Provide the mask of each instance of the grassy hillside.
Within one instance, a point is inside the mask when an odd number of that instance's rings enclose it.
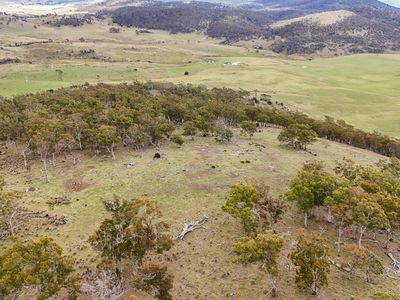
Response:
[[[400,91],[400,74],[397,67],[400,62],[400,56],[396,54],[372,55],[359,55],[331,58],[317,58],[313,60],[279,57],[267,51],[251,49],[255,46],[263,46],[266,41],[256,40],[239,43],[235,46],[221,45],[219,40],[207,38],[198,34],[171,34],[161,31],[137,32],[135,28],[123,28],[120,33],[109,33],[111,25],[107,22],[96,22],[80,27],[63,26],[55,30],[54,26],[40,24],[44,21],[51,21],[51,16],[42,20],[32,19],[12,21],[9,25],[1,24],[0,58],[20,58],[23,63],[0,65],[0,95],[9,97],[16,94],[32,92],[87,82],[117,82],[139,80],[161,80],[177,82],[189,82],[205,84],[209,86],[228,86],[236,89],[241,88],[271,94],[274,100],[283,101],[314,116],[320,117],[331,115],[367,130],[377,130],[393,136],[399,136],[398,117],[400,106],[398,98]],[[91,50],[96,51],[93,57],[82,56],[81,51]],[[242,62],[242,66],[224,66],[225,62]],[[63,71],[62,78],[56,73],[57,68]],[[190,72],[188,76],[183,75],[186,71]]]
[[[243,61],[245,65],[238,67],[218,67],[211,72],[207,70],[189,76],[176,79],[177,82],[181,81],[205,84],[212,86],[228,86],[233,88],[237,87],[272,94],[273,99],[287,102],[299,109],[321,118],[328,115],[345,120],[363,129],[382,131],[394,136],[399,136],[398,115],[400,104],[398,96],[400,92],[400,73],[393,67],[400,63],[400,57],[396,55],[360,55],[326,59],[316,59],[311,61],[274,58],[252,58],[248,59],[240,57],[220,59],[219,61]]]
[[[11,57],[19,57],[23,63],[2,65],[0,69],[0,94],[6,96],[43,90],[87,82],[117,82],[139,80],[160,80],[176,82],[189,82],[211,86],[226,86],[237,89],[257,90],[261,93],[272,94],[273,100],[283,101],[314,116],[321,117],[328,115],[344,120],[356,126],[370,131],[377,130],[393,136],[399,136],[398,117],[400,106],[398,96],[400,92],[400,74],[397,67],[400,62],[400,56],[395,54],[375,55],[361,55],[331,58],[319,58],[312,60],[279,57],[263,50],[258,51],[248,48],[263,42],[257,41],[244,43],[237,47],[219,44],[219,40],[209,39],[199,34],[179,34],[173,35],[160,31],[136,35],[136,29],[124,29],[118,34],[109,33],[110,26],[105,23],[97,23],[78,28],[62,27],[55,31],[53,27],[44,25],[34,30],[32,20],[22,26],[18,22],[5,28],[2,43],[4,49],[0,51],[0,58]],[[98,58],[88,58],[80,56],[80,50],[94,49]],[[52,43],[14,46],[15,43],[47,41],[52,38]],[[241,66],[224,66],[225,62],[243,62]],[[57,73],[56,69],[62,69],[63,75],[61,79]],[[190,72],[188,76],[183,75],[186,71]]]
[[[153,161],[154,149],[139,151],[117,151],[117,160],[113,162],[110,157],[95,157],[81,152],[81,162],[77,165],[72,164],[71,158],[58,157],[51,171],[50,184],[44,184],[39,162],[33,165],[30,175],[18,168],[3,169],[9,189],[26,191],[23,198],[24,205],[32,210],[45,211],[52,215],[66,216],[68,223],[59,227],[39,225],[39,233],[51,236],[66,249],[67,253],[78,259],[81,270],[93,263],[94,254],[87,242],[88,236],[94,232],[106,215],[102,202],[116,195],[125,199],[145,196],[157,201],[167,221],[172,225],[170,234],[178,234],[184,221],[199,219],[206,213],[210,218],[204,229],[196,231],[174,246],[167,254],[169,268],[175,275],[174,299],[223,299],[230,293],[235,293],[235,299],[266,299],[267,282],[264,274],[255,267],[244,267],[233,262],[235,257],[232,251],[232,242],[242,235],[238,222],[222,212],[220,208],[232,184],[249,182],[253,179],[264,180],[270,185],[275,196],[287,190],[289,181],[305,161],[312,159],[325,160],[330,167],[337,160],[345,156],[363,164],[372,164],[383,157],[376,154],[321,139],[309,149],[319,154],[317,158],[307,153],[293,151],[279,145],[276,139],[278,131],[274,129],[266,129],[251,139],[239,137],[237,133],[233,142],[227,145],[216,143],[213,139],[196,137],[194,142],[189,140],[180,148],[172,143],[162,147],[160,160]],[[375,278],[372,283],[367,284],[361,273],[347,281],[346,275],[332,268],[328,287],[322,290],[318,299],[350,299],[350,294],[367,300],[376,291],[396,291],[399,283],[386,277]],[[286,256],[291,248],[291,240],[302,223],[302,219],[297,209],[292,207],[277,228],[285,237],[285,244],[280,263],[282,268],[278,283],[280,290],[279,299],[310,299],[309,293],[298,291],[294,284],[294,270],[287,268],[288,260]],[[311,228],[323,230],[334,248],[335,230],[329,224],[312,222]],[[45,203],[53,197],[66,195],[71,199],[71,204],[51,208]],[[377,248],[375,243],[369,242],[365,242],[377,252],[387,265],[387,260],[382,251]],[[127,163],[133,163],[134,167],[128,168]],[[265,145],[264,149],[256,144]]]

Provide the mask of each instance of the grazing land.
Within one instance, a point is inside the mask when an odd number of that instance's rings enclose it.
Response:
[[[238,43],[238,46],[221,45],[219,40],[208,38],[199,34],[170,34],[166,32],[153,30],[148,32],[133,28],[122,28],[120,33],[109,33],[111,25],[106,22],[97,21],[77,28],[65,26],[56,29],[52,26],[42,25],[34,30],[37,20],[30,19],[21,26],[19,21],[13,22],[7,27],[2,28],[0,58],[21,58],[21,63],[5,64],[0,67],[0,94],[7,97],[18,94],[41,91],[75,84],[104,82],[113,83],[152,80],[201,84],[213,87],[227,86],[235,89],[239,88],[272,95],[273,101],[283,101],[288,105],[319,118],[329,115],[369,131],[377,131],[393,136],[399,137],[400,85],[400,56],[396,54],[366,54],[340,57],[307,59],[294,57],[290,58],[281,57],[264,50],[256,50],[252,48],[258,41]],[[240,62],[240,65],[223,65],[227,62]],[[87,53],[91,48],[95,52]],[[61,76],[56,70],[62,70]]]
[[[318,154],[317,158],[305,152],[295,151],[284,147],[277,142],[278,129],[265,129],[251,138],[240,137],[237,131],[233,141],[226,145],[216,142],[211,138],[195,137],[194,142],[188,137],[182,147],[170,143],[161,147],[161,159],[153,160],[155,149],[135,151],[118,150],[116,162],[108,156],[96,156],[83,152],[79,153],[81,163],[73,165],[71,157],[57,157],[54,166],[50,167],[50,184],[44,183],[40,162],[33,164],[29,174],[14,165],[2,170],[2,175],[7,176],[7,187],[11,190],[25,191],[22,204],[33,211],[45,211],[51,215],[65,216],[68,221],[65,225],[55,227],[38,225],[36,234],[52,236],[66,251],[79,261],[80,270],[84,271],[87,266],[95,263],[95,254],[87,242],[89,235],[93,233],[107,215],[101,201],[112,199],[115,195],[125,199],[137,197],[146,197],[156,200],[162,211],[166,221],[172,225],[171,234],[179,234],[183,222],[200,219],[206,213],[210,218],[204,228],[189,234],[184,241],[179,241],[165,256],[170,259],[169,270],[175,275],[173,295],[174,299],[222,299],[233,293],[236,299],[265,299],[268,288],[264,273],[254,266],[242,266],[234,262],[236,257],[232,252],[232,242],[242,235],[238,222],[220,210],[232,184],[251,182],[255,179],[264,180],[270,185],[274,196],[286,191],[289,183],[305,161],[317,159],[324,160],[330,168],[334,161],[347,157],[361,164],[373,164],[384,157],[373,153],[322,139],[309,148]],[[345,274],[332,267],[329,277],[329,286],[322,291],[317,299],[347,299],[351,294],[363,299],[369,299],[377,291],[397,291],[398,281],[382,277],[368,284],[361,273],[348,280]],[[294,284],[294,268],[289,269],[287,255],[291,250],[290,240],[294,238],[297,228],[302,227],[297,208],[292,206],[279,224],[279,230],[285,238],[285,245],[280,260],[282,268],[278,283],[280,292],[278,299],[310,299],[309,293],[297,290]],[[316,230],[322,230],[334,249],[335,231],[329,224],[311,222],[310,227]],[[71,201],[69,205],[55,206],[52,210],[46,202],[57,196],[67,196]],[[368,236],[365,243],[379,254],[384,263],[389,265],[389,260],[373,241],[368,242]],[[10,157],[4,154],[1,159],[10,161]],[[392,247],[397,249],[400,245],[396,241]],[[25,235],[36,229],[25,230]]]
[[[82,300],[139,299],[181,300],[192,299],[345,299],[398,300],[400,272],[400,64],[398,29],[400,12],[373,0],[357,1],[236,1],[233,7],[202,3],[156,3],[150,0],[77,3],[73,0],[35,1],[23,14],[24,4],[7,4],[8,12],[0,15],[0,299],[78,299]],[[39,13],[49,8],[38,3],[50,5],[63,15]],[[200,226],[179,239],[189,226]],[[376,293],[387,293],[388,298],[378,297]],[[315,280],[315,270],[323,275]]]

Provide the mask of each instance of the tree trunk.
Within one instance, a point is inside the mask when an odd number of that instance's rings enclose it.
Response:
[[[122,260],[117,258],[115,259],[116,263],[116,274],[119,279],[122,279]]]
[[[25,150],[23,150],[22,149],[21,154],[23,158],[24,167],[27,171],[28,170],[28,166],[27,157]]]
[[[273,232],[273,233],[277,233],[275,226],[275,224],[273,220],[272,221],[272,217],[268,218],[271,220],[269,221],[270,223],[271,228]]]
[[[274,298],[278,297],[277,296],[277,286],[275,278],[272,275],[271,277],[271,296]]]
[[[115,161],[116,160],[114,150],[114,145],[111,145],[110,150],[112,157],[113,161]]]
[[[308,214],[306,211],[304,214],[304,225],[306,229],[308,226]]]
[[[358,243],[358,247],[361,248],[362,246],[362,239],[364,234],[366,230],[366,227],[365,226],[361,226],[360,229],[360,233]]]
[[[338,229],[338,233],[337,248],[337,254],[340,255],[341,249],[342,237],[343,231],[342,226],[339,226]]]
[[[47,162],[47,154],[43,155],[42,154],[42,159],[43,167],[45,178],[45,182],[48,183],[49,181],[48,173]]]
[[[313,281],[311,286],[312,294],[312,295],[316,296],[314,295],[317,295],[317,288],[316,283],[317,282]]]
[[[79,149],[82,150],[83,150],[83,148],[81,138],[81,133],[79,132],[77,136],[78,143],[79,145]]]
[[[77,163],[77,158],[74,151],[72,151],[72,154],[71,152],[73,159],[73,164],[76,165]]]
[[[328,207],[328,211],[327,220],[330,224],[331,223],[333,222],[333,218],[332,213],[330,207]]]
[[[75,136],[79,146],[80,151],[81,150],[83,150],[82,139],[82,133],[83,129],[76,125],[75,126]]]
[[[392,232],[391,227],[388,227],[386,230],[386,244],[385,248],[388,249],[390,248],[390,242],[392,239]]]
[[[10,235],[13,236],[15,235],[14,226],[14,217],[16,216],[17,212],[18,211],[14,211],[10,217],[8,223],[8,227]]]

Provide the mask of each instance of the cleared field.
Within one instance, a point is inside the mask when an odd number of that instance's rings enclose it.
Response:
[[[329,25],[339,22],[343,21],[346,18],[354,15],[355,14],[351,12],[346,10],[339,10],[335,11],[331,11],[319,13],[316,13],[296,18],[280,21],[277,22],[271,25],[271,27],[276,28],[283,27],[290,24],[297,22],[305,21],[315,23],[326,26]]]
[[[214,86],[228,86],[234,88],[240,88],[272,94],[274,100],[282,100],[301,110],[321,118],[326,115],[345,120],[354,125],[363,129],[372,131],[377,130],[393,136],[400,136],[400,55],[359,55],[325,59],[303,60],[292,60],[281,58],[225,58],[233,61],[240,60],[246,64],[238,67],[222,67],[217,70],[199,72],[187,78],[182,77],[176,81],[199,83]]]
[[[133,28],[123,28],[119,34],[109,32],[110,25],[106,22],[100,22],[76,28],[70,27],[53,28],[44,24],[34,30],[32,26],[37,22],[31,20],[22,26],[17,23],[2,29],[0,57],[20,57],[24,63],[0,66],[0,94],[8,97],[22,93],[32,92],[87,82],[120,82],[138,80],[158,80],[199,84],[210,86],[226,86],[237,89],[239,88],[271,94],[276,101],[284,101],[295,109],[299,109],[316,117],[332,116],[346,121],[362,129],[372,131],[376,130],[400,138],[400,55],[395,54],[373,55],[359,55],[331,58],[318,58],[311,60],[279,57],[267,51],[223,45],[217,40],[210,39],[198,34],[180,34],[174,35],[160,31],[149,33],[138,32]],[[51,43],[15,46],[16,42],[34,42],[47,41],[52,39]],[[95,50],[95,58],[85,57],[80,51]],[[224,65],[225,62],[242,62],[239,66]],[[57,72],[57,68],[63,71],[62,79]],[[183,76],[186,71],[190,74]]]
[[[160,160],[153,161],[154,150],[117,152],[117,159],[114,163],[110,157],[102,156],[94,157],[80,152],[82,162],[73,166],[71,158],[59,157],[51,168],[50,184],[44,184],[39,162],[33,164],[30,174],[19,169],[7,170],[7,187],[25,192],[23,200],[24,205],[34,210],[47,212],[51,215],[66,216],[67,225],[39,227],[39,233],[54,237],[66,250],[78,260],[81,267],[94,262],[94,254],[87,242],[88,236],[94,232],[106,215],[102,202],[116,195],[124,199],[139,197],[148,197],[157,201],[167,221],[172,225],[170,234],[178,234],[184,221],[199,219],[206,213],[210,218],[204,229],[196,231],[177,244],[167,253],[169,269],[175,274],[174,299],[224,299],[228,293],[235,293],[237,299],[267,299],[268,281],[265,274],[254,266],[244,267],[234,262],[235,257],[232,251],[232,243],[243,234],[237,221],[221,211],[221,206],[232,184],[248,182],[255,178],[264,180],[271,185],[273,193],[278,195],[286,190],[289,181],[305,161],[316,158],[307,153],[294,151],[279,145],[276,139],[278,131],[270,128],[250,139],[237,136],[230,145],[219,144],[210,138],[197,138],[193,141],[187,140],[182,148],[169,144],[162,147]],[[397,290],[398,282],[385,277],[377,278],[371,283],[366,283],[363,274],[358,274],[348,281],[344,274],[332,268],[328,286],[317,299],[349,299],[351,294],[361,299],[368,299],[376,291]],[[280,290],[280,299],[311,299],[307,292],[299,292],[294,285],[294,270],[286,268],[288,261],[287,255],[291,248],[291,240],[302,223],[302,216],[292,207],[279,225],[279,231],[285,238],[285,244],[280,263],[282,268],[278,283]],[[363,164],[376,162],[382,156],[336,143],[321,140],[309,148],[319,154],[317,158],[326,161],[328,165],[345,156]],[[323,229],[333,248],[335,239],[335,230],[328,224],[312,222],[311,227],[316,230]],[[50,209],[46,202],[53,197],[65,195],[71,199],[71,204]],[[388,260],[375,243],[366,242],[387,264]],[[254,143],[263,144],[265,148],[256,147]],[[134,167],[128,168],[127,163],[134,163]],[[394,249],[400,245],[393,244]],[[247,160],[251,163],[241,163]]]

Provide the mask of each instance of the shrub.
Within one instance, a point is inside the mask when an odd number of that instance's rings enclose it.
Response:
[[[179,145],[183,145],[184,143],[184,139],[179,135],[172,135],[170,139],[173,143],[175,143]]]

